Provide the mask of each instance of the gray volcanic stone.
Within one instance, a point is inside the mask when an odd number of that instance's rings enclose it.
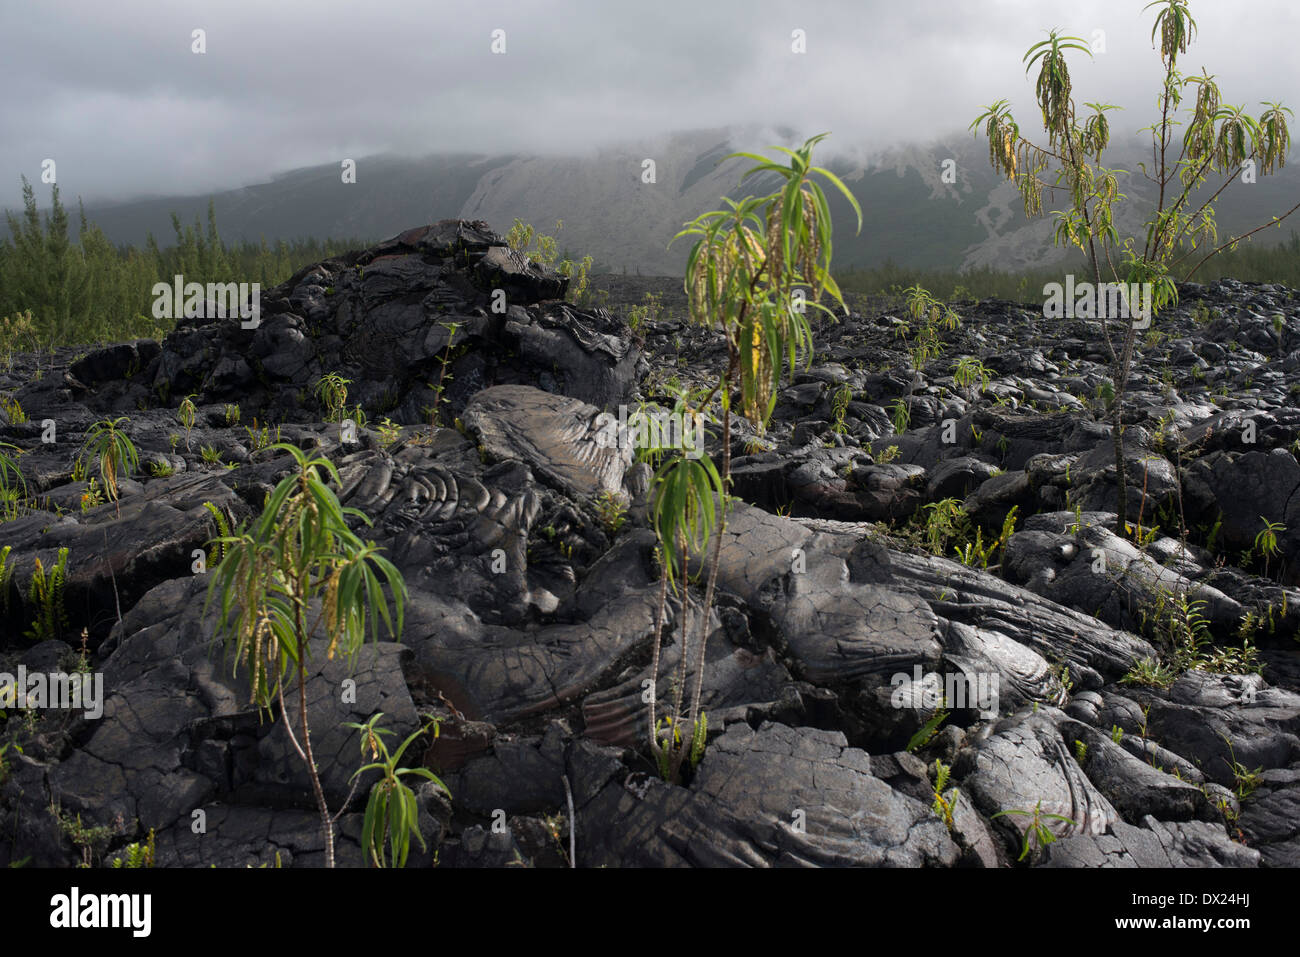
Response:
[[[1129,823],[1138,824],[1149,814],[1163,821],[1213,820],[1214,811],[1205,793],[1195,785],[1159,770],[1129,753],[1113,741],[1110,736],[1079,722],[1062,721],[1059,726],[1067,742],[1081,741],[1086,747],[1081,765],[1089,778]]]
[[[519,459],[534,467],[540,475],[573,496],[593,496],[603,492],[621,493],[623,474],[632,462],[632,448],[600,445],[601,424],[595,419],[600,410],[574,399],[550,394],[525,386],[499,386],[479,392],[464,411],[465,426],[476,433],[488,455],[494,459]]]
[[[1238,826],[1250,845],[1259,848],[1262,862],[1270,867],[1300,867],[1300,766],[1293,765],[1287,768],[1278,768],[1265,771],[1260,775],[1258,785],[1248,800],[1242,803]]]
[[[1159,868],[1182,867],[1256,867],[1260,860],[1260,852],[1231,841],[1223,826],[1196,821],[1169,823],[1147,816],[1141,828],[1118,821],[1108,834],[1073,834],[1047,846],[1043,867],[1140,867]]]
[[[82,815],[88,826],[111,824],[119,816],[143,830],[168,828],[218,796],[230,794],[313,806],[307,773],[281,722],[263,723],[250,700],[245,668],[234,678],[220,648],[212,647],[212,621],[202,619],[206,579],[196,576],[159,585],[125,617],[114,633],[103,669],[106,697],[102,719],[89,721],[85,746],[49,770],[47,778],[51,801]],[[366,645],[351,672],[343,658],[327,661],[325,641],[313,639],[313,663],[308,672],[307,699],[314,748],[327,798],[337,806],[350,793],[350,778],[359,757],[357,732],[343,727],[344,721],[363,721],[378,710],[385,713],[385,725],[403,739],[420,725],[395,658],[406,650],[391,644]],[[216,742],[217,762],[201,758],[208,741]],[[202,772],[186,767],[191,755]],[[296,720],[293,694],[285,693]]]
[[[217,610],[204,605],[221,534],[255,518],[294,465],[282,442],[333,464],[351,529],[397,567],[407,588],[401,636],[366,644],[352,672],[314,637],[307,686],[314,752],[333,814],[339,864],[362,867],[362,812],[374,774],[352,781],[366,755],[351,724],[383,712],[391,748],[436,718],[440,734],[416,735],[401,762],[440,774],[452,793],[414,777],[420,832],[409,867],[567,866],[572,835],[580,866],[1016,866],[1035,812],[1058,839],[1028,855],[1031,866],[1297,866],[1300,765],[1300,561],[1299,445],[1300,293],[1227,281],[1185,287],[1136,354],[1122,416],[1130,522],[1144,526],[1140,548],[1117,527],[1117,485],[1105,392],[1111,372],[1099,321],[1043,322],[1040,303],[957,302],[963,325],[938,330],[935,357],[916,370],[893,302],[866,300],[834,323],[816,322],[810,364],[781,382],[770,422],[730,419],[731,495],[724,528],[690,561],[689,588],[666,588],[653,520],[658,491],[653,457],[604,441],[621,412],[708,391],[727,352],[719,330],[687,320],[680,280],[592,277],[631,297],[599,309],[563,302],[568,280],[526,258],[482,222],[446,220],[304,268],[264,296],[256,329],[230,316],[186,316],[164,340],[53,349],[0,363],[0,435],[23,475],[0,532],[0,673],[87,667],[104,678],[104,714],[1,700],[0,865],[70,866],[83,861],[65,823],[78,815],[97,837],[92,864],[120,859],[153,829],[159,866],[322,866],[325,846],[307,773],[290,737],[296,697],[261,715],[250,701],[247,674],[213,644]],[[672,786],[659,779],[648,745],[652,686],[659,720],[698,685],[707,725],[704,758]],[[118,474],[120,501],[93,506],[85,497],[99,464],[83,450],[96,422],[114,416],[139,451],[139,466]],[[1182,601],[1205,615],[1197,669],[1170,647]],[[346,408],[327,423],[318,384],[327,372],[349,380]],[[50,569],[61,546],[69,549],[67,580],[41,597],[34,569]],[[983,361],[989,382],[958,384],[953,370],[962,357]],[[662,290],[664,310],[633,323],[627,305]],[[964,501],[961,528],[944,529],[930,504]],[[934,810],[934,785],[947,765],[951,825]],[[703,448],[721,463],[723,428],[710,420]],[[1265,522],[1280,523],[1276,554],[1255,545]],[[703,607],[715,545],[720,547],[715,591]],[[1153,658],[1174,671],[1145,686]],[[193,395],[195,420],[181,422],[180,400]]]
[[[445,403],[453,417],[478,390],[495,382],[549,382],[550,391],[565,392],[603,407],[627,401],[642,363],[640,352],[613,318],[601,310],[586,311],[560,303],[569,281],[515,252],[484,223],[446,220],[405,232],[372,248],[306,267],[283,284],[261,293],[259,323],[248,329],[238,317],[211,319],[187,318],[162,343],[144,342],[94,352],[71,370],[69,384],[100,407],[129,408],[140,402],[174,405],[189,392],[208,402],[241,402],[246,416],[256,411],[264,422],[274,409],[277,419],[317,417],[316,380],[329,371],[348,379],[349,402],[407,424],[427,417],[423,407]],[[122,379],[129,368],[139,370],[140,389],[91,390],[106,379]],[[456,347],[472,346],[471,355],[452,355]]]
[[[579,810],[586,839],[580,846],[580,863],[587,867],[618,863],[625,866],[952,866],[960,854],[945,827],[924,803],[900,794],[871,773],[869,756],[848,746],[840,733],[765,723],[756,731],[740,723],[712,742],[689,788],[672,787],[652,778],[634,776],[609,782]]]
[[[1075,833],[1103,834],[1121,819],[1113,806],[1093,785],[1079,767],[1055,723],[1064,716],[1052,709],[1041,709],[1036,713],[1021,712],[998,723],[991,735],[961,757],[961,765],[955,768],[976,808],[989,817],[996,815],[995,828],[1008,841],[1007,850],[1012,857],[1020,856],[1027,831],[1031,855],[1036,858],[1043,852],[1030,828],[1036,812],[1056,817],[1041,817],[1040,822],[1059,839]]]

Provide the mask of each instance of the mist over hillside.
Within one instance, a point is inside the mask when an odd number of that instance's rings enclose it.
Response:
[[[735,185],[742,160],[722,158],[734,150],[762,150],[781,134],[772,130],[732,127],[679,132],[575,155],[445,153],[415,158],[389,155],[358,159],[356,183],[343,183],[339,164],[329,163],[278,173],[264,183],[225,191],[87,206],[87,215],[116,243],[143,244],[149,232],[164,245],[172,239],[171,213],[186,224],[203,215],[211,197],[224,238],[257,241],[308,237],[377,239],[394,235],[413,223],[452,218],[483,220],[504,231],[516,217],[549,233],[560,220],[559,246],[576,254],[591,254],[602,271],[680,276],[690,244],[668,245],[682,225],[725,194],[736,198],[765,186],[752,178],[741,192]],[[1009,271],[1053,265],[1068,255],[1052,243],[1055,221],[1049,213],[1027,220],[1016,187],[989,169],[986,141],[956,132],[935,140],[868,151],[850,142],[837,142],[826,164],[847,182],[865,210],[862,234],[854,235],[852,212],[839,195],[828,196],[835,222],[835,260],[838,267],[875,266],[887,261],[913,268],[996,268]],[[1291,166],[1251,184],[1238,183],[1219,198],[1219,226],[1222,239],[1265,222],[1300,190],[1300,177]],[[1116,207],[1120,234],[1136,235],[1155,200],[1155,186],[1141,175],[1142,141],[1115,144],[1104,159],[1122,170],[1120,189],[1130,198]],[[1257,233],[1255,241],[1267,245],[1289,236],[1285,229]],[[653,182],[646,182],[646,161],[653,161]],[[38,185],[38,202],[48,205],[48,193]]]

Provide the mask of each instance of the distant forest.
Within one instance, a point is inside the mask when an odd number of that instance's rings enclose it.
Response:
[[[70,220],[54,185],[50,211],[40,214],[31,185],[23,179],[24,210],[21,218],[6,213],[11,238],[0,240],[0,354],[68,345],[163,337],[176,323],[152,317],[153,285],[179,274],[188,282],[258,282],[264,291],[284,281],[305,265],[374,243],[366,238],[331,239],[303,238],[292,241],[227,243],[219,237],[213,205],[209,203],[206,227],[197,220],[186,226],[173,213],[174,242],[162,248],[151,234],[143,248],[112,244],[94,224],[88,222],[80,202],[77,236],[70,236]],[[1082,260],[1073,268],[1067,264],[1024,272],[1004,272],[988,268],[966,271],[903,268],[892,264],[835,271],[837,280],[846,293],[889,296],[918,283],[939,299],[1000,298],[1033,303],[1041,298],[1042,285],[1070,271],[1087,276]],[[1214,257],[1193,279],[1204,283],[1224,275],[1245,281],[1274,282],[1300,289],[1300,235],[1292,230],[1289,241],[1268,248],[1248,243]]]
[[[144,248],[113,244],[88,220],[79,202],[79,226],[75,239],[70,234],[70,220],[54,185],[51,210],[41,217],[30,184],[23,180],[24,212],[21,220],[7,212],[11,239],[0,242],[0,337],[5,327],[4,318],[30,311],[32,330],[23,336],[39,347],[119,341],[145,337],[160,338],[174,327],[174,321],[153,319],[153,285],[181,274],[187,282],[258,282],[264,291],[282,282],[303,266],[372,244],[368,240],[304,238],[291,241],[226,243],[219,237],[213,205],[209,204],[206,229],[197,221],[184,227],[173,213],[174,243],[162,248],[151,234]],[[25,343],[0,341],[0,351],[23,351]]]

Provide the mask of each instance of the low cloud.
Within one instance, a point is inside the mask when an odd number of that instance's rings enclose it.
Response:
[[[1143,3],[1000,0],[964,3],[831,0],[816,5],[772,0],[657,0],[655,4],[609,3],[604,0],[493,0],[455,9],[418,0],[367,7],[335,1],[201,4],[70,0],[54,4],[12,4],[0,14],[0,55],[20,94],[0,99],[0,205],[20,204],[20,174],[38,183],[42,159],[55,158],[63,195],[99,201],[212,190],[264,181],[277,171],[387,152],[411,155],[452,151],[577,153],[674,130],[741,125],[787,125],[801,134],[834,130],[821,155],[865,152],[961,132],[988,102],[1009,98],[1023,127],[1033,128],[1037,113],[1021,57],[1049,26],[1105,44],[1105,53],[1072,56],[1077,99],[1120,103],[1127,111],[1112,115],[1120,138],[1151,122],[1161,65],[1149,39],[1156,10],[1142,11]],[[1259,100],[1280,98],[1296,106],[1300,66],[1289,51],[1300,17],[1284,0],[1245,5],[1192,2],[1200,33],[1182,63],[1188,73],[1206,66],[1217,75],[1226,101],[1257,112]],[[506,54],[491,53],[492,30],[505,30]],[[207,53],[191,53],[193,30],[205,30]],[[791,53],[794,30],[805,31],[807,53]]]

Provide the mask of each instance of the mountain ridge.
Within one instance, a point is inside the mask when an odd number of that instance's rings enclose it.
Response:
[[[717,204],[718,196],[738,198],[762,187],[752,178],[738,190],[735,178],[747,160],[719,161],[734,150],[761,151],[754,143],[794,142],[790,130],[725,127],[669,133],[574,154],[448,152],[419,157],[380,155],[358,160],[356,181],[343,191],[339,167],[329,163],[278,172],[267,181],[220,192],[89,204],[86,213],[113,242],[143,245],[148,232],[164,244],[170,237],[173,210],[185,224],[203,216],[211,198],[223,238],[272,241],[312,236],[376,240],[397,234],[412,221],[485,220],[504,232],[517,217],[550,234],[559,220],[558,246],[577,255],[591,253],[601,270],[681,275],[689,244],[669,244],[684,223]],[[849,206],[831,190],[828,195],[836,228],[836,263],[842,268],[893,264],[916,268],[995,268],[1014,271],[1053,265],[1067,259],[1069,251],[1053,245],[1054,224],[1047,195],[1044,216],[1026,220],[1016,187],[990,170],[985,140],[953,132],[926,142],[903,143],[872,150],[828,140],[826,166],[846,180],[863,206],[865,228],[856,236]],[[1294,166],[1225,191],[1218,206],[1221,238],[1256,226],[1291,206],[1300,181]],[[1142,213],[1154,205],[1154,187],[1137,172],[1144,155],[1141,145],[1119,142],[1103,158],[1131,172],[1120,176],[1120,191],[1133,198],[1116,206],[1116,225],[1122,235],[1142,235]],[[1285,230],[1256,234],[1266,244],[1287,238]],[[654,160],[654,183],[642,182],[645,160]],[[953,161],[951,182],[944,182],[946,160]]]

